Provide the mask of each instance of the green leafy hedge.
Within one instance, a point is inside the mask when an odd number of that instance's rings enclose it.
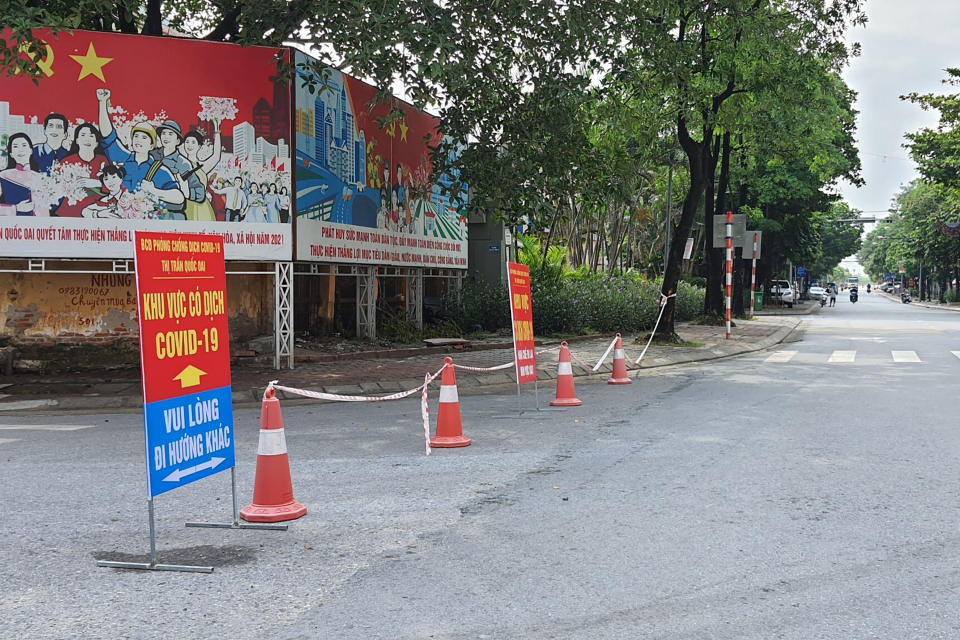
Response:
[[[557,281],[536,281],[532,282],[534,327],[537,335],[578,334],[593,332],[636,332],[652,329],[659,312],[660,282],[630,274],[613,276],[579,273],[574,276]],[[445,312],[465,331],[481,330],[492,331],[509,327],[510,315],[506,285],[491,286],[484,283],[471,282],[464,285],[458,301],[453,293],[445,299]],[[703,307],[704,289],[681,281],[677,297],[676,320],[681,321],[692,320],[699,316]]]

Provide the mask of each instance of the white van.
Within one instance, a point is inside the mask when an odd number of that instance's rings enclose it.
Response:
[[[793,288],[787,280],[772,280],[769,285],[770,296],[773,300],[785,305],[791,309],[795,301],[795,293]]]

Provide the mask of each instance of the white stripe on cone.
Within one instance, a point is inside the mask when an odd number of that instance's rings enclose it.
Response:
[[[623,349],[616,349],[614,353],[615,360],[616,359],[625,359],[625,353]]]
[[[284,429],[279,429],[261,430],[259,436],[258,455],[269,456],[282,455],[287,454],[287,447],[285,441]]]
[[[572,364],[569,362],[558,362],[558,375],[572,375]]]
[[[441,386],[439,396],[439,402],[444,403],[453,403],[458,402],[458,395],[457,386]]]

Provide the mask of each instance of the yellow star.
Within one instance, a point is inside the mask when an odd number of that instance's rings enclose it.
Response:
[[[407,132],[409,128],[404,120],[400,122],[401,137],[401,141],[407,141]]]
[[[396,123],[391,123],[390,125],[386,127],[385,132],[392,138],[396,137],[395,136],[395,129]]]
[[[103,73],[103,68],[107,63],[111,62],[114,58],[102,58],[97,56],[93,43],[90,42],[87,52],[84,56],[70,55],[72,59],[81,65],[78,81],[89,75],[93,75],[97,77],[105,84],[105,79]]]

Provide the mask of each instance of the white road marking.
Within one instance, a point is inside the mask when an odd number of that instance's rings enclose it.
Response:
[[[828,363],[855,363],[856,352],[855,350],[835,350],[828,359]]]
[[[11,443],[19,441],[19,439],[0,438],[0,445]]]
[[[960,351],[952,351],[950,352],[958,358],[960,358]]]
[[[769,363],[785,363],[790,361],[797,353],[797,351],[787,350],[781,350],[783,351],[778,351],[771,354],[766,358],[764,362]]]
[[[915,351],[902,351],[892,350],[891,353],[893,361],[898,363],[905,362],[919,363],[921,361]]]
[[[7,402],[0,402],[0,411],[14,411],[36,409],[46,407],[54,407],[58,405],[58,401],[54,399],[43,399],[39,400],[30,400]]]
[[[92,428],[95,425],[81,425],[59,424],[22,424],[18,425],[6,424],[0,424],[0,431],[15,430],[32,430],[55,431],[73,431]]]

